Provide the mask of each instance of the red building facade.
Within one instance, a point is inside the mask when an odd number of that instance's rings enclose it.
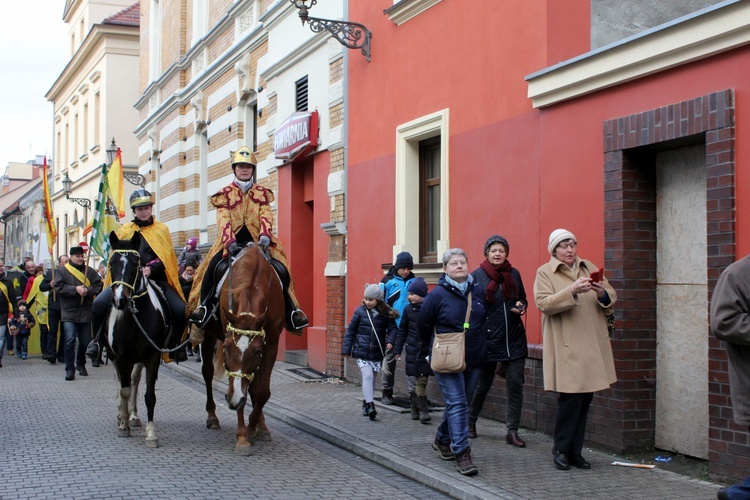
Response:
[[[604,266],[619,296],[617,330],[612,339],[619,382],[593,399],[587,441],[620,450],[653,446],[707,459],[712,475],[743,478],[750,466],[747,432],[732,423],[725,351],[707,330],[707,307],[717,278],[726,265],[750,252],[750,227],[743,217],[743,192],[750,189],[742,137],[736,133],[750,112],[741,104],[750,87],[748,72],[750,11],[742,2],[726,2],[590,52],[590,1],[477,2],[394,2],[381,0],[376,5],[349,2],[349,18],[373,30],[372,61],[350,54],[347,200],[348,239],[347,318],[359,302],[364,283],[377,281],[393,255],[405,249],[415,256],[415,273],[436,282],[441,252],[450,247],[465,248],[472,268],[480,265],[484,240],[491,234],[503,234],[511,244],[509,259],[521,272],[530,296],[536,269],[550,258],[546,248],[549,232],[560,226],[576,233],[580,255]],[[527,362],[523,427],[552,432],[556,395],[543,391],[540,315],[532,305],[526,323],[531,354]],[[483,414],[500,419],[504,414],[504,389],[498,380]]]

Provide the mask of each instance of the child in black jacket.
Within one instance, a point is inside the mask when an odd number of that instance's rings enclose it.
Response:
[[[27,360],[28,348],[28,341],[35,322],[33,315],[27,309],[27,302],[23,300],[18,302],[18,311],[9,322],[9,327],[13,335],[16,336],[16,344],[17,356],[23,360]]]
[[[355,358],[362,375],[362,389],[363,393],[362,414],[374,420],[377,414],[373,400],[376,373],[380,371],[385,349],[386,338],[397,331],[395,319],[400,315],[383,301],[384,296],[381,287],[376,284],[366,286],[364,295],[363,304],[356,309],[348,326],[342,347],[342,355]]]
[[[427,294],[427,284],[423,278],[417,277],[408,285],[408,298],[409,304],[405,307],[394,346],[394,355],[400,356],[403,348],[405,351],[407,380],[411,403],[411,420],[419,420],[426,425],[431,419],[428,409],[426,391],[428,376],[432,374],[429,362],[426,358],[429,352],[429,346],[423,346],[417,324],[418,317],[424,299]]]

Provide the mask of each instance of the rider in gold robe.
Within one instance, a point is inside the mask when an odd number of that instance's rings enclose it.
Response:
[[[141,234],[142,240],[139,252],[143,275],[158,286],[162,290],[171,313],[172,332],[170,336],[169,348],[173,348],[180,343],[187,324],[185,313],[185,300],[179,280],[177,260],[169,231],[166,225],[154,220],[152,212],[154,202],[151,193],[144,189],[138,189],[130,196],[130,204],[135,216],[133,220],[117,229],[116,234],[119,239],[131,239],[136,232]],[[93,305],[95,319],[94,330],[98,332],[112,301],[112,290],[108,286],[96,298]],[[187,361],[187,355],[183,348],[169,355],[177,361]],[[109,286],[109,275],[105,283]]]
[[[304,312],[300,309],[294,293],[294,286],[287,259],[280,242],[273,231],[273,223],[274,219],[271,204],[275,199],[272,191],[253,182],[257,161],[255,155],[246,145],[232,154],[232,168],[235,175],[233,182],[212,196],[210,200],[212,204],[216,208],[219,237],[210,249],[207,257],[201,264],[195,274],[193,286],[188,303],[188,311],[193,311],[189,320],[202,329],[210,319],[215,300],[214,271],[219,262],[237,254],[247,244],[253,242],[267,251],[271,258],[271,262],[281,275],[286,274],[287,280],[281,279],[284,283],[285,309],[285,327],[295,334],[308,325],[308,320]]]

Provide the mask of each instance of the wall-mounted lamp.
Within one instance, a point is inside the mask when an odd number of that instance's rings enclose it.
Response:
[[[362,53],[366,58],[369,63],[370,60],[370,42],[372,34],[370,30],[363,25],[358,23],[332,20],[310,17],[308,14],[308,10],[317,4],[317,0],[289,0],[299,11],[298,13],[303,25],[307,22],[314,33],[318,33],[327,30],[343,45],[351,49],[360,49]]]
[[[145,185],[145,177],[142,175],[137,173],[123,172],[124,179],[134,185],[140,186],[142,189]],[[106,149],[106,152],[108,164],[109,167],[111,167],[116,158],[117,152],[119,151],[119,147],[116,144],[114,136],[110,144]],[[149,162],[151,159],[149,157]]]
[[[86,198],[80,198],[70,197],[70,193],[72,192],[72,185],[73,181],[69,177],[67,171],[62,181],[62,182],[65,195],[67,200],[77,203],[81,206],[90,210],[91,206],[91,201]]]

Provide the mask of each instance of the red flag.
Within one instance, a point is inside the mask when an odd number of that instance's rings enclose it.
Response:
[[[46,221],[46,232],[48,249],[51,256],[53,255],[53,249],[57,236],[57,232],[54,219],[48,181],[48,168],[46,156],[45,155],[43,163],[43,186],[44,208],[44,214]]]

